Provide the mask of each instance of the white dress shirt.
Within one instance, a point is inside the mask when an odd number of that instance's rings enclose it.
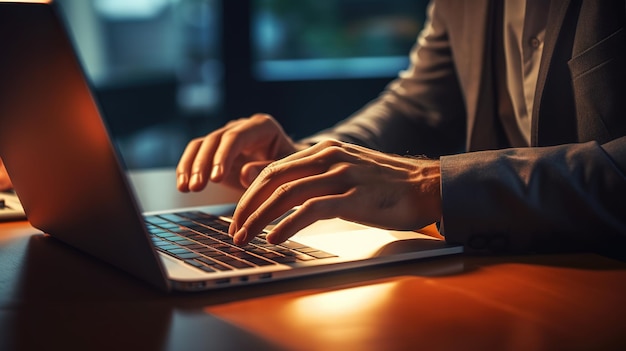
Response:
[[[504,18],[503,22],[504,44],[506,60],[507,87],[519,131],[528,146],[530,142],[531,118],[538,74],[543,48],[548,12],[550,4],[550,0],[504,0]]]

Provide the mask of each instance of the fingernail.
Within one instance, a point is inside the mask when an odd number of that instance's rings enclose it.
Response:
[[[228,233],[232,238],[236,232],[237,231],[236,226],[234,222],[231,222],[232,223],[229,226]]]
[[[247,231],[246,227],[242,227],[234,236],[233,240],[236,245],[241,245],[245,244],[247,235]]]
[[[201,181],[201,177],[199,173],[196,173],[192,174],[189,184],[191,186],[199,185]]]
[[[182,173],[178,175],[177,181],[177,185],[179,186],[184,184],[188,181],[187,180],[186,174]]]
[[[223,173],[223,169],[222,165],[218,164],[217,164],[213,166],[210,177],[214,181],[219,179]]]

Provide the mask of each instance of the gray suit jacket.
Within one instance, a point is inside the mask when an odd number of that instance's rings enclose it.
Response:
[[[380,97],[342,123],[307,140],[335,138],[398,154],[424,154],[441,159],[443,214],[443,233],[449,242],[464,245],[471,251],[521,251],[528,252],[621,244],[626,236],[626,8],[624,0],[552,0],[532,116],[531,148],[509,148],[497,121],[492,72],[492,5],[490,0],[434,0],[430,8],[429,20],[411,53],[412,65],[389,85]]]

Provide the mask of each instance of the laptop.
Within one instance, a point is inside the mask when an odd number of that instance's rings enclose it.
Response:
[[[463,249],[415,232],[400,232],[378,229],[338,219],[322,220],[304,229],[282,245],[269,245],[261,235],[244,248],[236,247],[225,233],[229,223],[228,213],[210,213],[217,207],[199,207],[144,213],[129,181],[121,159],[109,135],[105,122],[88,84],[55,4],[14,3],[0,2],[0,153],[28,219],[33,226],[55,238],[165,291],[195,291],[258,283],[386,263],[460,253]]]

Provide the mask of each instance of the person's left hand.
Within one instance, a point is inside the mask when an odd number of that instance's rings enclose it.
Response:
[[[267,236],[267,241],[276,244],[283,242],[300,230],[318,220],[338,217],[343,219],[377,227],[396,230],[416,230],[440,220],[441,214],[440,175],[439,161],[391,155],[346,143],[335,141],[325,141],[273,163],[266,167],[242,196],[235,211],[229,231],[237,245],[245,245],[263,230],[265,226],[294,207],[300,206],[279,222]]]
[[[11,179],[10,179],[6,169],[2,160],[1,158],[0,161],[0,191],[4,191],[8,190],[12,188],[12,184]]]

